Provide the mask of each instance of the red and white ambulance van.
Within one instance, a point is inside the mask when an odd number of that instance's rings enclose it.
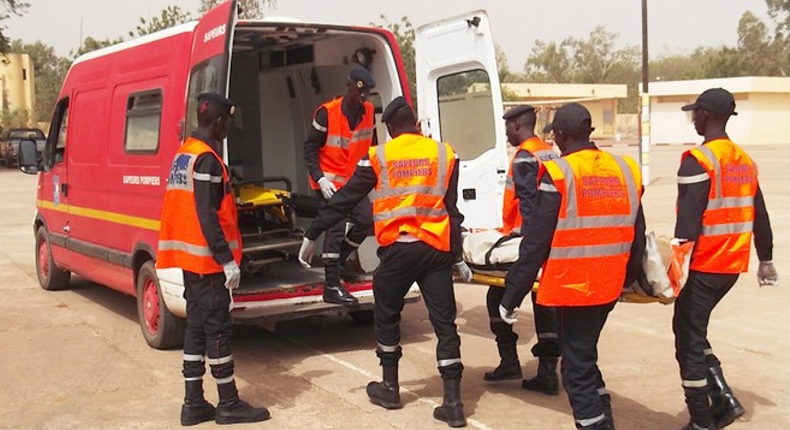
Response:
[[[372,293],[370,280],[347,285],[361,303],[359,308],[349,309],[322,302],[323,270],[306,271],[297,264],[294,257],[300,243],[299,227],[307,224],[316,211],[303,158],[303,144],[316,106],[345,92],[346,77],[354,62],[369,67],[377,83],[371,98],[378,114],[397,95],[411,99],[401,55],[392,32],[381,28],[309,23],[296,20],[238,20],[235,0],[210,9],[202,19],[83,55],[74,62],[59,93],[42,165],[22,154],[22,171],[38,172],[37,209],[33,227],[36,239],[36,266],[40,285],[47,290],[68,288],[71,272],[136,298],[143,335],[150,346],[163,349],[179,346],[183,338],[185,308],[183,280],[179,269],[155,270],[161,204],[173,156],[185,137],[196,128],[195,101],[199,93],[213,91],[225,94],[238,105],[234,123],[223,145],[223,158],[238,177],[240,218],[248,263],[239,289],[234,294],[233,320],[240,323],[285,320],[309,315],[350,313],[354,319],[371,318]],[[459,206],[466,217],[466,226],[492,228],[500,223],[501,192],[507,163],[501,99],[492,38],[487,15],[481,11],[418,28],[418,36],[419,112],[423,132],[453,145],[462,159]],[[360,260],[369,271],[375,264],[374,246],[361,251]],[[378,121],[378,142],[387,142],[386,128]],[[271,208],[259,201],[268,197],[279,204]]]

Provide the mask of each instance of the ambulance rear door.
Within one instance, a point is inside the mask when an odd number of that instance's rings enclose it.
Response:
[[[197,95],[206,92],[214,92],[227,96],[228,92],[230,71],[230,49],[232,45],[234,29],[237,19],[237,0],[231,0],[217,6],[209,11],[201,18],[194,31],[194,36],[190,61],[190,71],[187,97],[186,102],[186,118],[185,137],[197,128]],[[223,155],[227,164],[227,142],[223,146]]]
[[[461,168],[459,177],[458,206],[465,217],[464,226],[468,228],[495,228],[501,225],[502,197],[507,165],[507,145],[504,127],[502,97],[489,18],[485,11],[481,10],[421,26],[417,29],[415,38],[418,112],[423,134],[438,140],[448,142],[457,152],[461,160]]]

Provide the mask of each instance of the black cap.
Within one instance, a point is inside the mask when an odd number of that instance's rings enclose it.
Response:
[[[505,120],[515,119],[525,114],[536,111],[534,107],[530,105],[523,105],[514,107],[505,112],[502,118]]]
[[[546,132],[552,131],[570,134],[579,134],[592,132],[595,128],[591,126],[592,122],[590,112],[583,105],[576,103],[570,103],[559,108],[555,113],[553,121],[544,127],[543,131]]]
[[[211,104],[220,108],[223,112],[231,116],[235,113],[235,103],[222,95],[221,94],[209,92],[210,93],[202,93],[198,95],[198,101],[200,105],[199,109],[202,111],[204,108],[204,104]]]
[[[411,110],[410,106],[403,96],[398,96],[391,102],[389,104],[384,111],[381,117],[381,121],[386,123],[391,119],[398,113],[406,109]]]
[[[372,75],[368,70],[361,66],[356,66],[349,72],[349,81],[357,88],[361,90],[369,90],[376,86],[375,81]]]
[[[683,106],[681,109],[685,111],[700,109],[715,113],[730,115],[738,115],[735,111],[736,106],[733,95],[728,91],[722,88],[713,88],[705,91],[701,94],[694,103]]]

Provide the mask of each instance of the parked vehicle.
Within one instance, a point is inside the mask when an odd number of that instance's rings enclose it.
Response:
[[[202,19],[83,55],[74,62],[66,77],[57,102],[42,164],[36,166],[23,147],[23,171],[40,171],[34,228],[39,283],[46,290],[67,288],[71,272],[137,298],[140,323],[147,343],[156,349],[178,346],[183,338],[185,307],[182,271],[175,269],[155,270],[161,204],[173,156],[183,139],[196,128],[197,95],[208,90],[225,94],[237,104],[233,125],[221,151],[226,162],[242,179],[235,184],[244,239],[244,271],[240,288],[234,292],[234,321],[255,323],[350,311],[353,318],[370,321],[373,297],[370,280],[346,286],[361,304],[352,310],[322,302],[323,270],[305,271],[294,259],[301,240],[300,229],[309,223],[318,203],[310,189],[303,159],[303,146],[315,107],[346,90],[346,78],[354,60],[369,67],[378,85],[371,96],[378,117],[387,103],[399,95],[410,98],[403,62],[393,33],[381,28],[306,23],[296,20],[237,21],[235,0],[212,8]],[[450,139],[463,159],[458,203],[470,227],[496,227],[502,216],[497,214],[507,161],[497,72],[488,20],[484,12],[478,12],[423,28],[418,40],[427,43],[419,70],[427,79],[420,83],[420,110],[423,131],[438,139]],[[376,265],[374,240],[370,238],[360,251],[360,263],[369,271]],[[378,120],[378,142],[387,141],[386,129]],[[484,85],[471,98],[466,90],[476,83]],[[451,126],[464,125],[462,132],[451,132]],[[411,299],[419,298],[415,287]]]
[[[0,161],[8,168],[14,168],[17,164],[17,159],[19,151],[19,144],[21,140],[26,139],[33,140],[36,144],[39,155],[43,154],[43,152],[46,142],[46,138],[42,130],[35,128],[12,128],[3,132],[0,138]]]

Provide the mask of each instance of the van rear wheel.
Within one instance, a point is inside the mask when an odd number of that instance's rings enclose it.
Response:
[[[69,285],[71,272],[58,268],[51,253],[49,237],[46,227],[40,226],[36,232],[36,274],[41,287],[45,290],[49,291],[66,289]]]
[[[180,347],[183,343],[186,326],[186,321],[171,314],[164,301],[153,261],[147,261],[141,267],[138,273],[136,285],[138,316],[144,338],[151,348],[163,350]]]

